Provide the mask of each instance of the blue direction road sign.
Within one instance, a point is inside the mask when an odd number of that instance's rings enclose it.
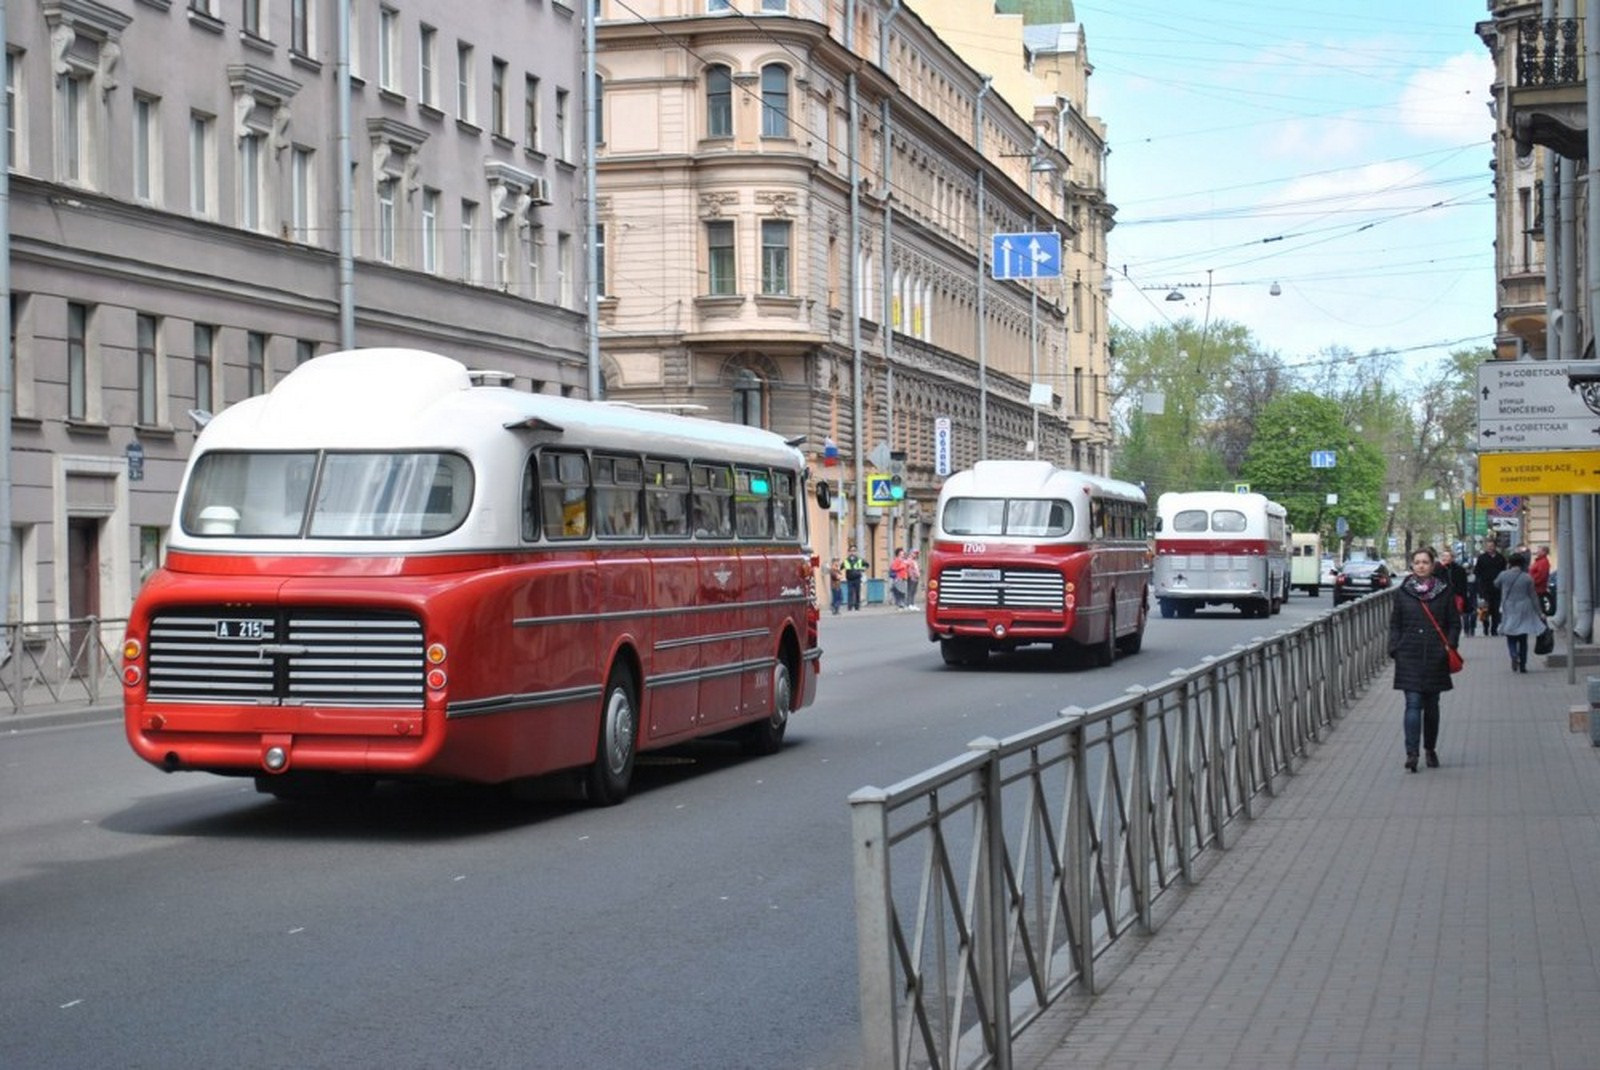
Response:
[[[1317,450],[1310,453],[1311,468],[1336,468],[1336,452],[1332,450]]]
[[[1029,278],[1058,278],[1061,274],[1061,243],[1059,234],[1055,232],[1001,233],[993,235],[992,264],[992,276],[996,279]]]

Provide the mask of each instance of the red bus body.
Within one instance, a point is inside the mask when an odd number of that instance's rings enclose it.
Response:
[[[925,613],[930,640],[938,642],[946,664],[980,666],[991,651],[1008,651],[1032,644],[1048,644],[1064,655],[1086,654],[1099,665],[1110,664],[1118,652],[1131,655],[1140,649],[1147,620],[1151,559],[1145,536],[1145,498],[1137,486],[1030,461],[985,461],[950,478],[941,492],[927,574]]]
[[[472,502],[454,530],[427,539],[219,538],[183,515],[197,463],[206,453],[249,447],[273,458],[274,413],[253,412],[225,424],[223,413],[207,428],[186,475],[167,560],[143,587],[130,616],[123,668],[126,733],[136,753],[164,769],[254,776],[267,792],[306,774],[430,778],[496,783],[601,764],[608,741],[617,751],[608,802],[625,792],[634,753],[728,731],[775,750],[791,713],[813,701],[820,664],[812,555],[792,526],[780,536],[548,536],[600,511],[595,489],[569,488],[562,517],[527,520],[541,450],[591,464],[659,456],[758,471],[799,499],[800,456],[764,431],[476,385],[459,364],[430,354],[381,350],[323,356],[296,370],[274,393],[304,374],[294,408],[304,410],[308,390],[341,392],[348,420],[350,382],[415,372],[425,384],[414,392],[415,419],[382,419],[392,440],[346,432],[335,446],[386,451],[405,441],[461,450],[473,468]],[[609,493],[644,507],[644,485]],[[769,509],[746,493],[738,509]],[[804,525],[798,500],[787,516]]]

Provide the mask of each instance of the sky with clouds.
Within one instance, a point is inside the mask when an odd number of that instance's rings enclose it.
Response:
[[[1493,64],[1474,27],[1488,16],[1484,0],[1294,0],[1074,0],[1093,66],[1088,110],[1107,123],[1109,199],[1118,207],[1108,255],[1114,281],[1112,321],[1135,328],[1188,317],[1204,323],[1209,291],[1211,319],[1241,323],[1288,364],[1310,359],[1334,346],[1357,353],[1392,352],[1400,367],[1419,367],[1460,348],[1488,347],[1495,329],[1490,111]]]

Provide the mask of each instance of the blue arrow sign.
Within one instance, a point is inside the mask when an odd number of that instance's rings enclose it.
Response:
[[[998,280],[1018,278],[1059,278],[1061,274],[1061,236],[1055,232],[996,233],[992,238],[992,277]]]

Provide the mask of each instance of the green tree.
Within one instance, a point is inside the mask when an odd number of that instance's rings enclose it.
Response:
[[[1286,394],[1267,403],[1261,412],[1242,467],[1242,475],[1253,489],[1284,504],[1294,530],[1319,532],[1328,542],[1336,537],[1335,520],[1344,516],[1348,526],[1347,539],[1378,536],[1387,516],[1381,498],[1385,469],[1383,453],[1362,437],[1346,419],[1340,402],[1306,391]],[[1331,451],[1335,466],[1311,468],[1312,451]],[[1328,495],[1337,495],[1336,504],[1328,504]]]

